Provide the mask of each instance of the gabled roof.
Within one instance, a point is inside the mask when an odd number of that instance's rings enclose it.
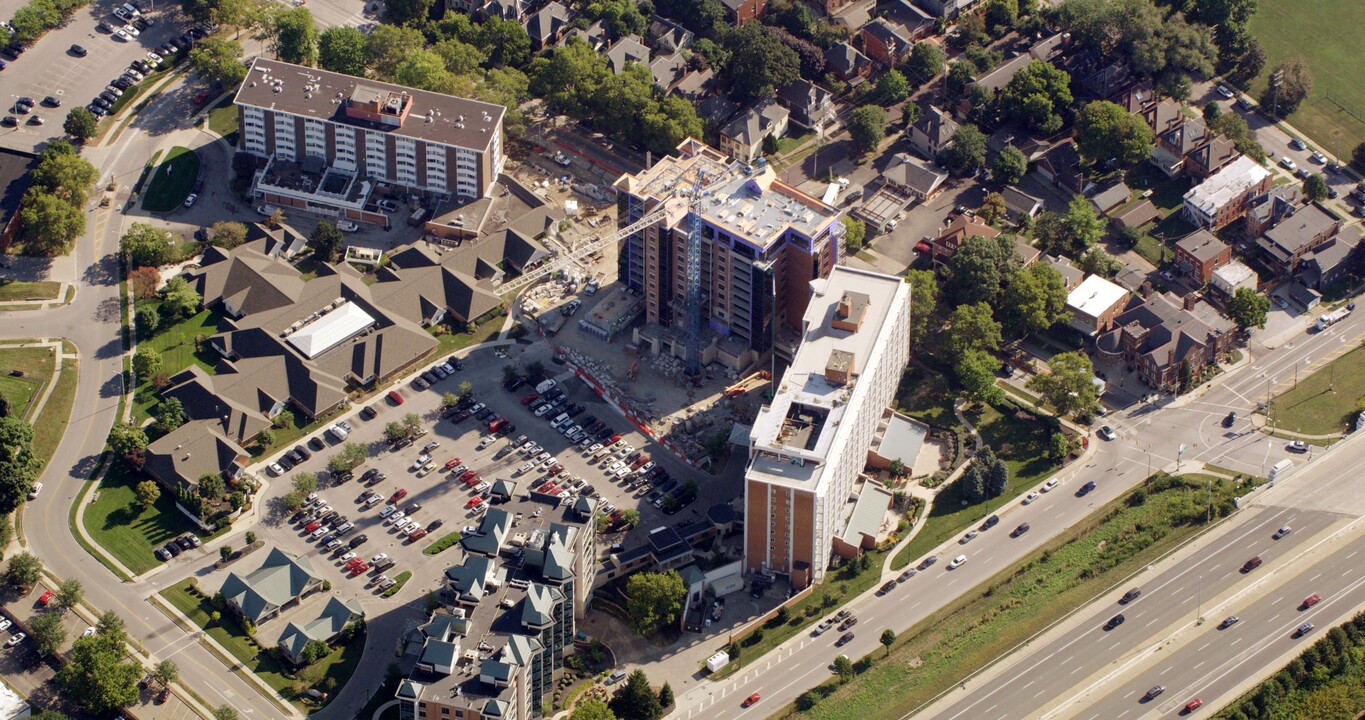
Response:
[[[825,53],[825,61],[828,68],[832,71],[843,76],[857,75],[870,65],[871,60],[847,42],[840,41],[831,45]]]
[[[556,589],[537,583],[532,583],[529,588],[522,602],[520,621],[523,627],[534,630],[538,630],[554,623],[554,608],[557,602],[562,601],[564,595]]]
[[[1361,245],[1362,233],[1359,225],[1343,229],[1327,241],[1315,248],[1304,256],[1301,267],[1306,277],[1316,276],[1315,282],[1334,271],[1353,257]]]
[[[931,105],[922,114],[913,126],[915,132],[925,135],[930,143],[936,147],[940,147],[950,142],[960,127],[949,113]]]
[[[145,469],[166,484],[178,483],[185,487],[197,486],[199,478],[206,474],[218,474],[233,465],[245,465],[249,456],[240,446],[223,436],[213,421],[201,420],[189,422],[156,440],[146,448]]]
[[[1317,240],[1321,236],[1330,232],[1339,224],[1339,220],[1315,204],[1310,204],[1298,210],[1264,233],[1260,246],[1282,261],[1297,253],[1306,245]]]
[[[294,555],[273,546],[262,565],[256,570],[243,576],[231,571],[224,582],[221,591],[224,597],[234,602],[248,620],[259,621],[261,617],[301,596],[311,586],[321,581],[307,557]]]
[[[746,110],[726,126],[722,134],[745,146],[753,146],[773,131],[773,127],[786,121],[790,112],[770,98]]]
[[[525,25],[526,32],[532,40],[543,44],[558,34],[564,26],[570,22],[571,14],[568,8],[556,0],[552,1],[527,19]]]
[[[486,593],[486,583],[494,577],[497,566],[494,559],[480,555],[467,555],[461,565],[449,567],[445,572],[450,587],[458,593],[461,601],[467,603],[478,603]]]
[[[1013,186],[1008,186],[1001,191],[1007,210],[1014,215],[1026,215],[1031,216],[1043,207],[1043,199],[1028,194]]]
[[[887,181],[899,186],[908,188],[922,196],[930,195],[947,180],[947,173],[937,170],[924,161],[907,153],[897,153],[882,175]]]
[[[1275,185],[1249,202],[1247,216],[1263,227],[1277,222],[1282,218],[1294,212],[1304,201],[1302,186],[1298,184]]]
[[[659,56],[649,63],[649,68],[655,84],[667,91],[672,88],[688,74],[688,61],[683,57],[682,52]]]
[[[656,16],[651,20],[648,30],[648,35],[653,45],[665,52],[670,53],[690,47],[693,43],[694,36],[692,32],[681,25],[667,18]]]
[[[629,35],[622,38],[612,45],[605,54],[608,66],[615,74],[619,75],[624,72],[626,65],[631,62],[649,64],[650,51],[640,40],[637,35]]]
[[[1106,214],[1110,211],[1127,203],[1131,196],[1131,191],[1124,183],[1120,181],[1101,191],[1092,196],[1092,202],[1101,213]]]
[[[799,79],[778,90],[777,94],[778,102],[790,110],[807,116],[818,111],[832,102],[832,93],[825,89],[804,79]]]
[[[1130,300],[1127,309],[1115,318],[1114,326],[1132,331],[1145,330],[1145,334],[1137,349],[1138,355],[1149,356],[1158,369],[1178,366],[1193,351],[1206,346],[1217,334],[1231,332],[1234,326],[1203,301],[1196,301],[1195,310],[1186,310],[1177,298],[1169,294],[1158,294],[1145,298],[1135,296]]]
[[[354,599],[344,601],[336,597],[331,597],[317,618],[302,626],[290,621],[278,643],[285,648],[295,657],[300,657],[309,641],[327,642],[343,630],[354,618],[363,617],[363,611],[358,601]]]
[[[880,41],[885,47],[898,53],[908,52],[913,43],[909,33],[902,25],[887,19],[879,17],[862,27],[862,32]]]

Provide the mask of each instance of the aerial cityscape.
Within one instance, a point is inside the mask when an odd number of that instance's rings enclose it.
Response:
[[[1365,717],[1365,489],[1358,480],[1365,412],[1365,205],[1365,84],[1358,80],[1365,4],[1335,0],[179,0],[0,0],[0,88],[0,454],[0,720],[1147,720],[1157,718],[1349,720]]]

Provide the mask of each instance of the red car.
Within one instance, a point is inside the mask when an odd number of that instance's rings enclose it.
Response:
[[[606,445],[610,445],[620,441],[622,436],[618,434],[613,434],[605,444]]]
[[[477,482],[478,474],[472,470],[466,470],[459,479],[467,484],[473,484]]]
[[[466,504],[464,509],[472,509],[483,503],[483,500],[481,496],[473,496]]]
[[[540,397],[535,391],[524,396],[521,400],[521,404],[524,406],[528,405],[533,402]]]
[[[389,498],[388,503],[393,504],[398,502],[408,495],[408,491],[405,489],[399,489]]]
[[[387,394],[387,398],[395,405],[401,405],[405,402],[403,396],[396,390],[390,390]]]
[[[746,708],[751,706],[755,704],[760,701],[761,697],[760,693],[753,693],[747,698],[742,702],[742,707]]]
[[[40,605],[45,607],[49,605],[54,598],[54,592],[51,590],[47,590],[43,594],[38,601]]]
[[[350,569],[350,576],[355,577],[369,570],[371,566],[367,563],[363,562]]]
[[[457,457],[448,461],[444,466],[446,471],[451,470],[461,463],[461,459]]]
[[[1189,713],[1194,711],[1202,707],[1203,703],[1202,699],[1196,698],[1188,702],[1184,707],[1184,712]]]
[[[318,529],[321,525],[320,521],[315,520],[305,525],[305,530],[306,532],[310,533]]]
[[[1305,598],[1302,604],[1303,609],[1310,608],[1319,603],[1322,599],[1320,595],[1315,593]]]
[[[424,528],[420,528],[412,533],[408,536],[409,541],[415,541],[420,539],[428,534],[428,531]]]
[[[553,477],[558,475],[563,469],[563,466],[559,465],[553,465],[548,471],[549,476]]]
[[[350,560],[345,564],[345,568],[349,570],[355,566],[364,562],[364,558],[357,557]]]

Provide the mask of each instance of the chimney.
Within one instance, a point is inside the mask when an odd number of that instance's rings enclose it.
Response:
[[[1197,296],[1192,293],[1184,297],[1184,309],[1187,311],[1193,311],[1198,301]]]

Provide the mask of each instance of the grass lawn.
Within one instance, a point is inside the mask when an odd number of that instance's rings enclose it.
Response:
[[[142,201],[142,208],[151,212],[168,212],[181,206],[192,189],[200,171],[200,160],[197,153],[187,148],[178,146],[171,149],[153,175]]]
[[[64,361],[61,379],[51,393],[40,415],[33,417],[30,404],[38,400],[54,373],[53,356],[49,348],[1,348],[0,350],[0,393],[8,400],[12,413],[22,417],[34,427],[33,447],[36,457],[45,465],[54,454],[69,420],[74,400],[79,362],[71,357]],[[64,352],[75,355],[75,347],[66,342]],[[23,377],[15,377],[8,374],[12,369],[24,372]]]
[[[226,137],[238,131],[239,127],[238,113],[229,96],[225,103],[208,111],[208,123],[211,130],[221,136]]]
[[[196,530],[196,526],[176,508],[173,495],[165,491],[153,506],[139,512],[136,503],[135,486],[145,478],[127,469],[121,460],[114,460],[99,486],[93,500],[86,508],[83,520],[87,531],[96,542],[135,574],[142,574],[158,565],[159,561],[154,554],[154,548],[185,532]]]
[[[220,318],[215,312],[202,311],[175,324],[162,326],[154,336],[140,343],[161,353],[165,374],[172,375],[187,368],[193,362],[209,373],[213,375],[215,358],[212,352],[196,353],[196,335],[208,337],[216,334]],[[133,412],[135,421],[140,421],[148,417],[148,411],[158,400],[155,390],[150,384],[150,378],[140,378],[141,382],[136,392]],[[146,305],[156,307],[157,302],[138,302],[139,307]]]
[[[458,350],[485,342],[496,337],[502,326],[505,319],[501,314],[487,320],[477,327],[476,332],[472,333],[449,333],[437,336],[438,344],[435,357],[442,358]]]
[[[33,282],[10,280],[0,280],[0,303],[33,300],[56,300],[62,283],[50,281],[39,281]]]
[[[1126,173],[1124,181],[1133,192],[1136,198],[1140,198],[1143,192],[1151,190],[1152,194],[1148,199],[1164,214],[1177,210],[1182,207],[1184,194],[1191,188],[1191,182],[1185,178],[1171,179],[1149,163],[1143,163]]]
[[[1010,482],[1001,496],[975,505],[966,505],[959,483],[953,483],[938,494],[921,531],[893,558],[892,569],[903,568],[940,544],[981,521],[994,509],[1032,488],[1061,467],[1060,463],[1044,458],[1044,452],[1053,431],[1050,423],[1043,419],[1036,419],[1021,412],[1015,415],[1003,414],[993,406],[974,406],[964,412],[973,425],[977,427],[984,441],[1010,468]]]
[[[1083,605],[1114,582],[1152,562],[1198,532],[1205,525],[1205,476],[1156,477],[1148,489],[1137,488],[1100,509],[1041,548],[950,603],[947,607],[901,634],[886,660],[882,648],[855,662],[856,677],[842,688],[834,679],[802,695],[795,703],[773,717],[798,717],[825,720],[900,719],[945,689],[957,684],[967,673],[991,664],[1024,640]],[[1215,518],[1233,512],[1235,495],[1245,490],[1223,480],[1214,480]]]
[[[1300,380],[1296,387],[1274,397],[1271,409],[1274,427],[1312,435],[1323,435],[1348,429],[1353,418],[1358,414],[1357,401],[1365,395],[1365,348],[1357,348]]]
[[[1267,85],[1269,71],[1286,57],[1297,55],[1306,58],[1316,80],[1309,98],[1286,120],[1309,135],[1309,144],[1319,144],[1340,158],[1349,161],[1353,147],[1365,138],[1365,86],[1360,77],[1360,28],[1365,27],[1365,3],[1333,0],[1261,0],[1250,22],[1250,30],[1263,44],[1269,56],[1265,72],[1252,83],[1251,93],[1257,98]],[[1334,28],[1355,30],[1338,32]]]
[[[798,132],[779,139],[777,141],[778,155],[784,154],[813,138],[815,134],[814,131],[809,130],[804,132]]]
[[[1148,234],[1143,234],[1133,248],[1135,252],[1154,265],[1160,267],[1174,259],[1174,254],[1170,247]]]
[[[53,456],[69,422],[76,392],[79,368],[79,362],[73,358],[68,358],[63,361],[62,375],[38,417],[31,419],[34,429],[33,447],[35,455],[45,465]],[[74,354],[75,348],[69,345],[65,351]]]
[[[895,408],[900,412],[931,425],[943,428],[961,427],[952,410],[953,401],[955,396],[944,375],[918,366],[909,366],[904,373],[895,400]]]
[[[48,348],[0,348],[0,393],[8,400],[12,413],[17,416],[23,415],[27,419],[28,404],[36,397],[53,372],[52,354]],[[23,371],[23,377],[15,377],[8,374],[13,370]]]

